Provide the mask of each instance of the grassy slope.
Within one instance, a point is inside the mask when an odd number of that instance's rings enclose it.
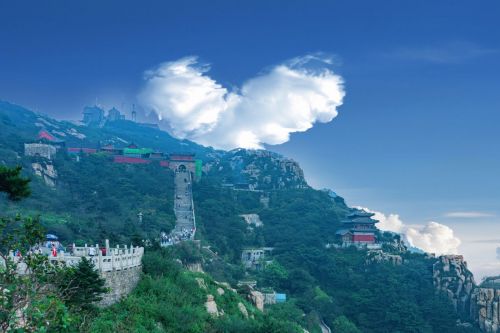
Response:
[[[143,261],[145,274],[134,292],[121,302],[103,311],[92,323],[91,332],[159,332],[186,332],[199,333],[220,332],[281,332],[286,333],[301,332],[299,326],[281,315],[279,311],[263,314],[239,295],[224,287],[217,285],[208,274],[188,272],[173,260],[174,254],[171,248],[154,251],[149,251],[145,256]],[[211,317],[206,311],[204,304],[209,294],[214,297],[219,312],[224,311],[224,315],[218,318]],[[238,308],[238,303],[242,303],[246,308],[250,318],[246,318]],[[206,289],[200,287],[196,279],[202,278]],[[221,287],[225,292],[221,296],[217,291]]]

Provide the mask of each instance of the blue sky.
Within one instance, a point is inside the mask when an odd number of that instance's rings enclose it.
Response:
[[[0,2],[0,99],[11,101],[60,118],[79,118],[83,105],[97,102],[110,106],[129,108],[144,85],[143,72],[164,62],[192,56],[211,64],[210,77],[226,87],[241,87],[249,79],[292,58],[318,52],[334,56],[333,71],[344,79],[346,95],[334,121],[316,125],[307,132],[292,134],[289,142],[269,148],[294,158],[301,163],[310,182],[317,187],[331,187],[351,203],[386,213],[397,213],[408,226],[435,221],[450,226],[462,241],[460,251],[465,253],[473,269],[480,274],[500,273],[494,250],[500,243],[500,219],[500,94],[500,26],[498,19],[500,4],[496,1],[351,1],[186,1],[178,2],[156,1],[35,1]],[[477,212],[466,217],[446,217],[449,212]]]

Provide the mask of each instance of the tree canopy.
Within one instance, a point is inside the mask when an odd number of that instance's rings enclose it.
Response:
[[[2,165],[0,165],[0,192],[7,193],[9,200],[19,200],[28,197],[31,193],[29,186],[30,179],[21,177],[22,166],[18,166],[14,168],[10,168]]]

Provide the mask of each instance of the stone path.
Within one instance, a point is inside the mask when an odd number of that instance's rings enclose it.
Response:
[[[322,333],[331,333],[331,329],[326,325],[326,323],[322,320],[321,319],[320,326]]]
[[[181,241],[194,239],[196,228],[192,190],[192,180],[190,172],[176,172],[174,178],[174,184],[175,188],[174,193],[174,210],[176,218],[176,223],[175,227],[169,235],[162,235],[161,240],[161,246],[167,246],[172,245]]]

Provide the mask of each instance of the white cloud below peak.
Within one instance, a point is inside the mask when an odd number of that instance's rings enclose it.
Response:
[[[316,122],[329,122],[337,116],[337,107],[342,104],[344,95],[343,79],[331,70],[331,59],[323,57],[310,55],[304,57],[296,58],[272,68],[268,71],[246,81],[239,90],[230,91],[207,75],[210,67],[199,63],[196,57],[188,57],[161,64],[155,69],[145,72],[145,84],[139,96],[142,105],[148,110],[152,110],[169,126],[171,134],[179,138],[186,138],[203,144],[225,149],[240,148],[262,148],[262,144],[280,144],[288,141],[291,133],[308,131]]]

